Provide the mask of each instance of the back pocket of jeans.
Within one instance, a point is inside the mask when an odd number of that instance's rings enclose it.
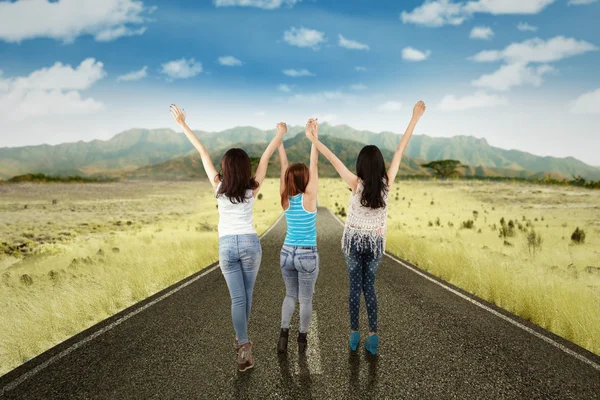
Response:
[[[312,254],[310,255],[304,255],[297,257],[297,260],[300,265],[300,269],[306,273],[310,273],[314,272],[317,267],[318,263],[318,255],[316,254]]]
[[[285,251],[281,251],[280,254],[280,267],[283,268],[284,268],[288,259],[290,255],[286,252]]]

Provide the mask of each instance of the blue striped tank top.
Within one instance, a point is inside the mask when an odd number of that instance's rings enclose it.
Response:
[[[285,213],[287,224],[287,232],[284,244],[291,246],[317,246],[316,235],[316,223],[317,211],[311,212],[306,211],[303,206],[303,194],[299,194],[288,198],[289,206]]]

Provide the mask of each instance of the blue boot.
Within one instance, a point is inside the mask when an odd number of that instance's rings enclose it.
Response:
[[[351,350],[354,351],[356,351],[360,343],[360,333],[358,332],[354,332],[350,333],[350,339],[349,341]]]
[[[365,347],[367,351],[369,351],[372,355],[376,355],[379,342],[379,339],[377,334],[372,334],[374,335],[369,335],[366,341],[365,342]]]

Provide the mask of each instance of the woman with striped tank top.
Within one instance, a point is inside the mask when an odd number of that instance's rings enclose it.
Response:
[[[375,288],[375,277],[381,263],[385,247],[386,228],[388,209],[388,194],[398,172],[403,153],[407,146],[416,125],[426,108],[423,102],[419,101],[414,107],[411,121],[399,144],[387,171],[382,153],[376,146],[370,145],[364,147],[359,153],[356,164],[356,175],[352,172],[314,135],[307,135],[313,144],[332,164],[343,180],[347,183],[351,190],[348,212],[342,240],[342,247],[347,264],[350,284],[349,297],[350,331],[349,344],[352,351],[356,351],[360,343],[359,324],[360,298],[364,294],[369,324],[369,332],[365,342],[366,351],[376,355],[379,344],[379,337],[377,331],[377,321],[378,309]]]
[[[298,337],[298,345],[299,353],[305,352],[307,345],[307,333],[309,328],[312,312],[312,299],[315,285],[319,270],[319,259],[316,240],[317,197],[318,181],[318,149],[312,144],[310,159],[310,168],[301,163],[289,165],[284,147],[280,143],[279,150],[281,165],[280,190],[281,202],[287,222],[287,232],[280,256],[280,264],[283,278],[286,288],[286,294],[282,307],[282,318],[280,335],[277,348],[279,353],[286,353],[291,319],[295,309],[296,301],[300,302],[300,323]],[[318,138],[318,122],[310,118],[305,129]]]

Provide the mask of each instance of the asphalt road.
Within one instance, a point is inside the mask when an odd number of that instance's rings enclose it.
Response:
[[[600,399],[600,358],[501,310],[511,320],[504,319],[386,257],[378,273],[376,288],[379,300],[380,347],[378,356],[366,355],[363,346],[355,355],[348,351],[347,273],[340,247],[342,227],[329,211],[320,208],[318,219],[319,248],[321,265],[314,301],[314,312],[307,356],[299,359],[294,341],[290,340],[290,354],[281,359],[276,352],[281,306],[285,291],[278,264],[279,252],[286,232],[283,219],[262,239],[263,260],[255,288],[253,311],[249,329],[257,365],[249,372],[237,373],[232,343],[234,335],[230,317],[230,301],[224,280],[219,270],[189,278],[182,289],[176,285],[72,338],[0,378],[0,399],[399,399]],[[363,308],[360,326],[365,332],[368,326]],[[297,313],[291,329],[297,329]],[[497,311],[495,306],[476,300]]]

